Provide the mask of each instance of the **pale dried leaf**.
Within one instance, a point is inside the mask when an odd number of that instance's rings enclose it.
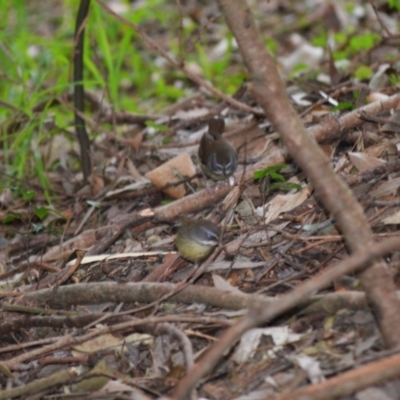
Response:
[[[368,102],[369,103],[373,103],[379,101],[383,101],[387,100],[389,96],[385,94],[377,92],[372,92],[374,93],[370,93],[366,98]]]
[[[4,206],[6,208],[11,204],[13,199],[12,192],[9,188],[5,188],[1,193],[0,191],[0,204]]]
[[[257,223],[257,219],[255,216],[255,212],[254,207],[251,201],[247,199],[244,199],[243,201],[238,204],[235,208],[235,212],[237,212],[246,223],[250,225],[253,225]]]
[[[379,198],[377,197],[392,195],[396,195],[397,192],[400,185],[400,178],[397,178],[384,182],[374,189],[369,193],[372,197],[374,197]]]
[[[203,71],[200,65],[197,63],[193,61],[190,61],[186,63],[185,68],[191,73],[200,77],[202,77],[204,76]]]
[[[133,333],[124,338],[124,342],[126,343],[130,343],[132,345],[137,346],[141,344],[148,345],[152,345],[153,343],[153,338],[151,335],[143,333]]]
[[[400,110],[397,109],[393,114],[387,123],[386,123],[381,127],[382,132],[388,132],[395,133],[400,132]]]
[[[40,150],[41,154],[47,165],[51,165],[57,161],[61,163],[65,168],[67,164],[68,154],[71,152],[79,152],[79,147],[77,142],[71,141],[64,135],[54,135],[51,140],[44,144],[40,144]]]
[[[214,285],[215,288],[229,292],[233,294],[243,294],[239,289],[233,286],[227,281],[219,275],[213,274],[212,277]]]
[[[301,204],[310,196],[311,190],[309,185],[299,192],[293,193],[295,194],[279,195],[275,196],[267,205],[260,207],[256,208],[256,214],[262,217],[265,212],[265,223],[268,223],[279,216],[282,213],[287,212],[293,209]]]
[[[132,160],[128,158],[126,161],[126,166],[128,170],[130,175],[137,181],[147,182],[147,181],[138,170]]]
[[[305,354],[300,354],[294,357],[294,358],[302,369],[307,372],[307,374],[311,382],[314,384],[325,381],[325,379],[321,370],[319,361]]]
[[[393,400],[393,397],[389,396],[385,391],[379,388],[374,387],[370,387],[357,393],[355,396],[356,400]]]
[[[92,398],[110,398],[109,394],[119,392],[125,392],[129,393],[129,400],[150,400],[150,398],[137,388],[128,385],[124,383],[117,380],[110,380],[101,389],[94,393]],[[119,397],[112,397],[115,398],[121,398]]]
[[[374,145],[369,147],[362,152],[366,153],[370,156],[380,158],[384,155],[385,155],[388,149],[389,148],[395,144],[391,141],[384,141],[380,140],[379,142]],[[375,133],[366,131],[365,133],[374,140],[379,140],[379,136],[372,138],[371,133],[372,135]]]
[[[123,338],[124,337],[118,338],[115,336],[110,334],[106,334],[102,335],[78,345],[73,347],[73,353],[79,355],[79,353],[91,353],[104,350],[108,348],[121,349],[127,350],[124,347],[125,342],[137,346],[141,344],[151,345],[154,339],[148,334],[135,333]]]
[[[257,348],[261,339],[262,335],[271,336],[274,344],[279,348],[284,345],[290,343],[298,341],[303,335],[293,333],[287,325],[282,327],[258,328],[249,330],[242,336],[239,344],[233,356],[234,360],[239,363],[245,363],[248,359],[254,355]]]
[[[106,334],[94,338],[83,343],[73,346],[73,350],[72,353],[77,356],[79,356],[79,353],[93,353],[104,350],[108,348],[120,346],[122,342],[122,340],[110,334]]]
[[[395,225],[400,224],[400,211],[399,211],[394,214],[383,219],[381,222],[386,225]]]
[[[7,279],[0,281],[0,293],[11,290],[15,287],[20,285],[26,275],[23,273],[16,273],[11,277]],[[4,267],[2,264],[1,267],[0,272],[3,273],[4,271]]]
[[[311,105],[313,103],[310,101],[305,99],[305,98],[307,95],[307,93],[305,92],[299,92],[291,94],[291,97],[292,99],[295,103],[296,104],[300,106],[307,107]]]
[[[349,152],[348,154],[349,158],[353,165],[359,172],[363,172],[371,168],[379,166],[386,163],[386,162],[375,157],[373,157],[365,153],[355,152]]]
[[[373,75],[370,80],[369,85],[369,87],[373,90],[377,90],[381,88],[384,88],[387,84],[389,79],[388,74],[385,72],[391,67],[390,64],[382,64]]]
[[[136,258],[141,257],[152,257],[169,254],[174,254],[174,252],[154,251],[149,252],[133,252],[127,253],[109,254],[89,256],[85,256],[81,261],[81,264],[85,264],[102,261],[106,261],[116,259]],[[67,266],[73,265],[77,261],[75,259],[68,261]]]

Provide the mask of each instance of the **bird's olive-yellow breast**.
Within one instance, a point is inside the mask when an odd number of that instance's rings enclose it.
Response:
[[[184,258],[195,263],[200,262],[207,258],[213,250],[218,245],[220,234],[220,230],[218,226],[210,221],[202,219],[196,220],[183,220],[178,230],[175,239],[175,243],[179,253]]]

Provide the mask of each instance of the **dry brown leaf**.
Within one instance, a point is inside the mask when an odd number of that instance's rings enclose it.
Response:
[[[372,103],[378,101],[382,101],[387,100],[387,99],[389,96],[385,94],[377,92],[373,92],[367,96],[367,99],[368,103]]]
[[[400,178],[397,178],[384,182],[374,189],[369,193],[372,197],[376,197],[377,198],[382,196],[395,195],[397,192],[399,188],[400,184]]]
[[[55,161],[60,161],[62,165],[65,165],[68,157],[68,152],[79,152],[79,147],[77,142],[71,141],[64,135],[54,135],[50,141],[45,144],[40,144],[40,151],[47,165],[52,165]]]
[[[227,281],[219,275],[213,274],[212,277],[214,285],[215,288],[226,291],[230,293],[237,294],[243,294],[239,289],[233,286]]]
[[[359,172],[363,172],[371,168],[379,166],[386,163],[386,162],[375,157],[369,155],[365,153],[357,152],[349,152],[348,154],[349,158],[353,165]]]
[[[148,172],[145,176],[158,188],[162,188],[169,184],[175,183],[187,177],[193,177],[196,173],[196,168],[189,154],[187,153],[182,153],[153,170]],[[185,186],[182,184],[175,187],[170,187],[162,191],[174,199],[179,199],[185,196],[186,192]]]
[[[227,132],[226,137],[235,149],[239,149],[239,157],[244,158],[243,154],[245,153],[247,159],[251,159],[257,157],[261,157],[273,144],[272,140],[266,140],[265,132],[257,125],[253,125],[251,122],[245,121],[238,121],[227,126]]]
[[[391,117],[388,122],[383,125],[381,129],[383,133],[384,132],[396,133],[400,132],[400,110],[397,109]]]
[[[76,356],[80,356],[81,353],[85,353],[85,354],[98,352],[112,347],[117,347],[121,345],[122,341],[116,337],[110,334],[105,334],[92,339],[85,342],[81,344],[73,346],[72,353]]]
[[[392,215],[385,218],[380,222],[384,223],[386,225],[395,225],[400,224],[400,210]]]
[[[287,212],[291,210],[304,202],[309,196],[311,192],[309,185],[302,190],[293,194],[279,195],[275,196],[268,204],[262,207],[257,207],[256,212],[259,216],[263,216],[264,212],[264,208],[267,207],[267,211],[265,213],[265,222],[266,224],[276,218],[282,213]]]
[[[93,173],[92,176],[92,182],[91,182],[93,194],[96,195],[103,189],[105,185],[103,177],[97,174]]]

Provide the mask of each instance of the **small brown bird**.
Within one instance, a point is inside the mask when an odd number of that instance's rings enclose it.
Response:
[[[214,118],[209,120],[208,130],[201,138],[198,151],[198,155],[202,170],[208,177],[216,181],[226,179],[234,173],[237,167],[238,162],[236,150],[233,147],[222,135],[225,125],[223,119],[218,118]]]
[[[210,221],[202,219],[194,220],[183,220],[175,238],[175,243],[179,253],[184,258],[194,263],[198,263],[206,259],[210,255],[214,248],[218,245],[221,232],[218,226]]]

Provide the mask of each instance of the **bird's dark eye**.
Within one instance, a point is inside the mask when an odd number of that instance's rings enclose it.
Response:
[[[202,232],[203,240],[211,242],[218,242],[219,238],[219,234],[205,227],[202,230]]]
[[[206,234],[207,240],[216,240],[217,238],[215,234],[210,232],[207,232]]]

